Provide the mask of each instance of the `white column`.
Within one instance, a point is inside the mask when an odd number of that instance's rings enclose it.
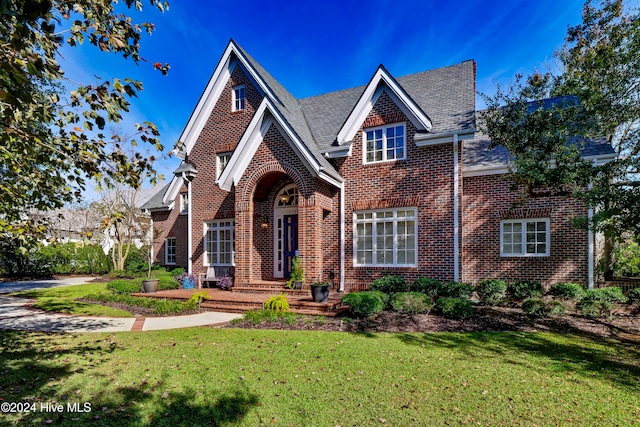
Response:
[[[345,184],[343,181],[340,186],[340,279],[339,292],[344,292],[345,280]]]
[[[192,201],[191,180],[185,180],[187,184],[188,194],[188,213],[187,217],[188,225],[188,266],[187,270],[190,275],[193,271],[192,266]]]

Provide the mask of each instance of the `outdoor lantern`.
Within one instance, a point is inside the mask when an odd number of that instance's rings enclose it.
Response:
[[[289,200],[289,195],[285,194],[282,194],[280,197],[280,201],[284,204],[286,204]]]
[[[260,223],[262,229],[267,229],[269,226],[269,218],[266,216],[264,216],[262,220],[261,225]]]

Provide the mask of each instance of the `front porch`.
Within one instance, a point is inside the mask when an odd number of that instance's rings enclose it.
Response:
[[[341,302],[342,294],[332,290],[326,303],[313,303],[309,289],[297,290],[279,289],[265,282],[253,284],[248,292],[243,289],[232,288],[233,291],[222,290],[218,288],[188,289],[179,289],[159,291],[155,293],[133,293],[131,296],[153,298],[163,298],[175,300],[187,300],[195,293],[204,291],[207,295],[207,299],[201,303],[201,309],[212,311],[240,313],[245,311],[262,309],[265,301],[271,297],[283,293],[287,295],[287,300],[290,306],[290,312],[309,315],[335,316],[345,310]]]

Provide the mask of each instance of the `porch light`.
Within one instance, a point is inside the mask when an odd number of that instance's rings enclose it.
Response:
[[[262,229],[268,229],[269,225],[269,218],[266,216],[264,216],[260,224]]]
[[[280,201],[284,204],[286,204],[289,200],[289,195],[287,194],[282,194],[280,197]]]

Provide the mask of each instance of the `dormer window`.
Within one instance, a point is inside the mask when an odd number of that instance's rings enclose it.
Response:
[[[232,155],[232,152],[224,152],[226,153],[221,153],[217,155],[217,160],[216,179],[219,179],[222,173],[226,167]]]
[[[406,158],[405,129],[405,123],[386,126],[365,129],[363,141],[364,145],[364,163],[371,163],[398,160],[403,160]]]
[[[245,109],[245,86],[243,85],[233,86],[233,94],[232,111],[240,111]]]

